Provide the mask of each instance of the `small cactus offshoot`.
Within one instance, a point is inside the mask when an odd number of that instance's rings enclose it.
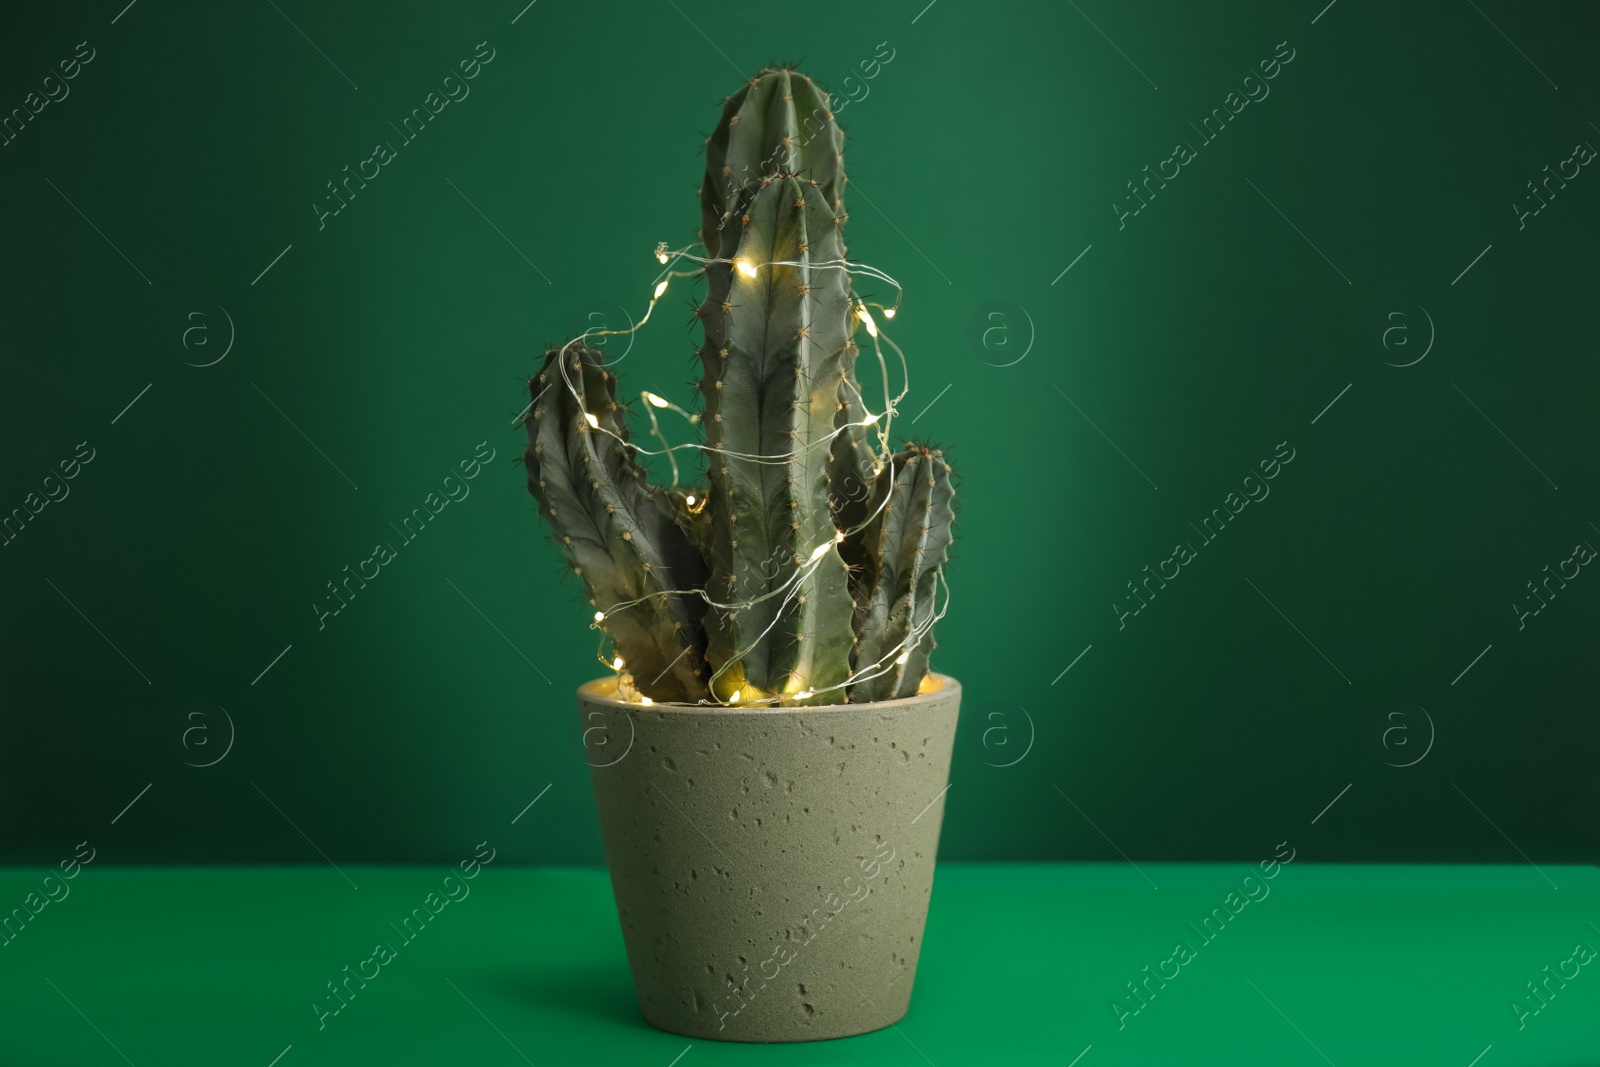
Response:
[[[856,373],[859,330],[882,362],[885,337],[851,282],[858,273],[891,282],[885,274],[845,259],[843,135],[834,122],[829,95],[790,68],[764,70],[726,101],[721,120],[707,143],[707,169],[701,192],[703,257],[658,249],[658,257],[699,263],[707,288],[699,309],[702,412],[689,418],[704,431],[705,484],[690,488],[670,487],[651,485],[616,396],[617,379],[587,334],[549,351],[532,379],[526,419],[528,485],[570,567],[586,584],[597,627],[610,639],[623,696],[649,702],[792,706],[874,701],[914,695],[927,675],[935,624],[948,597],[943,577],[952,537],[954,491],[950,466],[939,450],[918,444],[894,453],[888,443],[896,397],[885,397],[885,413],[869,414]],[[669,269],[657,286],[652,308],[674,275]],[[654,406],[674,406],[647,392]]]

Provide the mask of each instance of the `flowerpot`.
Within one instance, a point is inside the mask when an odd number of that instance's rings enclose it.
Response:
[[[957,681],[932,674],[916,696],[874,703],[792,708],[743,708],[625,703],[615,699],[615,679],[602,679],[579,688],[579,707],[619,919],[642,1014],[656,1028],[694,1037],[753,1042],[816,1041],[878,1030],[902,1019],[909,1005],[930,895],[960,695]]]

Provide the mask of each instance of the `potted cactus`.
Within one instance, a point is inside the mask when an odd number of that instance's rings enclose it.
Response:
[[[651,1024],[684,1035],[747,1041],[801,1041],[861,1033],[893,1024],[907,1011],[928,903],[961,688],[953,679],[928,672],[934,622],[941,616],[955,492],[943,453],[926,445],[890,446],[894,406],[884,370],[884,412],[869,413],[855,370],[864,342],[884,367],[887,339],[851,280],[890,278],[845,258],[843,140],[825,94],[803,75],[783,68],[763,70],[728,100],[708,145],[700,237],[705,255],[666,251],[652,309],[672,277],[704,277],[697,415],[646,392],[648,404],[680,410],[702,435],[704,485],[652,485],[642,461],[660,453],[632,442],[615,375],[588,333],[549,351],[529,384],[527,484],[571,570],[584,581],[612,675],[580,687],[579,708],[621,926],[642,1011]]]

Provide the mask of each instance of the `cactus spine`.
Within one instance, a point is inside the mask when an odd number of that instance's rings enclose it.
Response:
[[[657,701],[785,704],[860,702],[915,694],[926,673],[953,516],[950,468],[939,452],[915,445],[886,462],[875,453],[855,369],[858,302],[845,265],[842,138],[823,90],[790,69],[764,70],[725,102],[722,119],[709,140],[701,203],[707,291],[696,312],[705,336],[699,351],[708,488],[652,488],[635,458],[615,386],[599,355],[575,343],[546,353],[527,423],[529,487],[573,570],[582,577],[623,666],[623,688]]]

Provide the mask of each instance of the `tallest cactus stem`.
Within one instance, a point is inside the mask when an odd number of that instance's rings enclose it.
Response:
[[[817,185],[782,175],[755,183],[741,194],[735,208],[740,234],[731,256],[708,266],[708,296],[701,306],[704,420],[711,449],[710,504],[714,537],[707,622],[713,695],[722,700],[786,696],[799,701],[843,702],[850,671],[853,605],[828,501],[828,466],[849,335],[849,287],[840,247],[840,223]]]

